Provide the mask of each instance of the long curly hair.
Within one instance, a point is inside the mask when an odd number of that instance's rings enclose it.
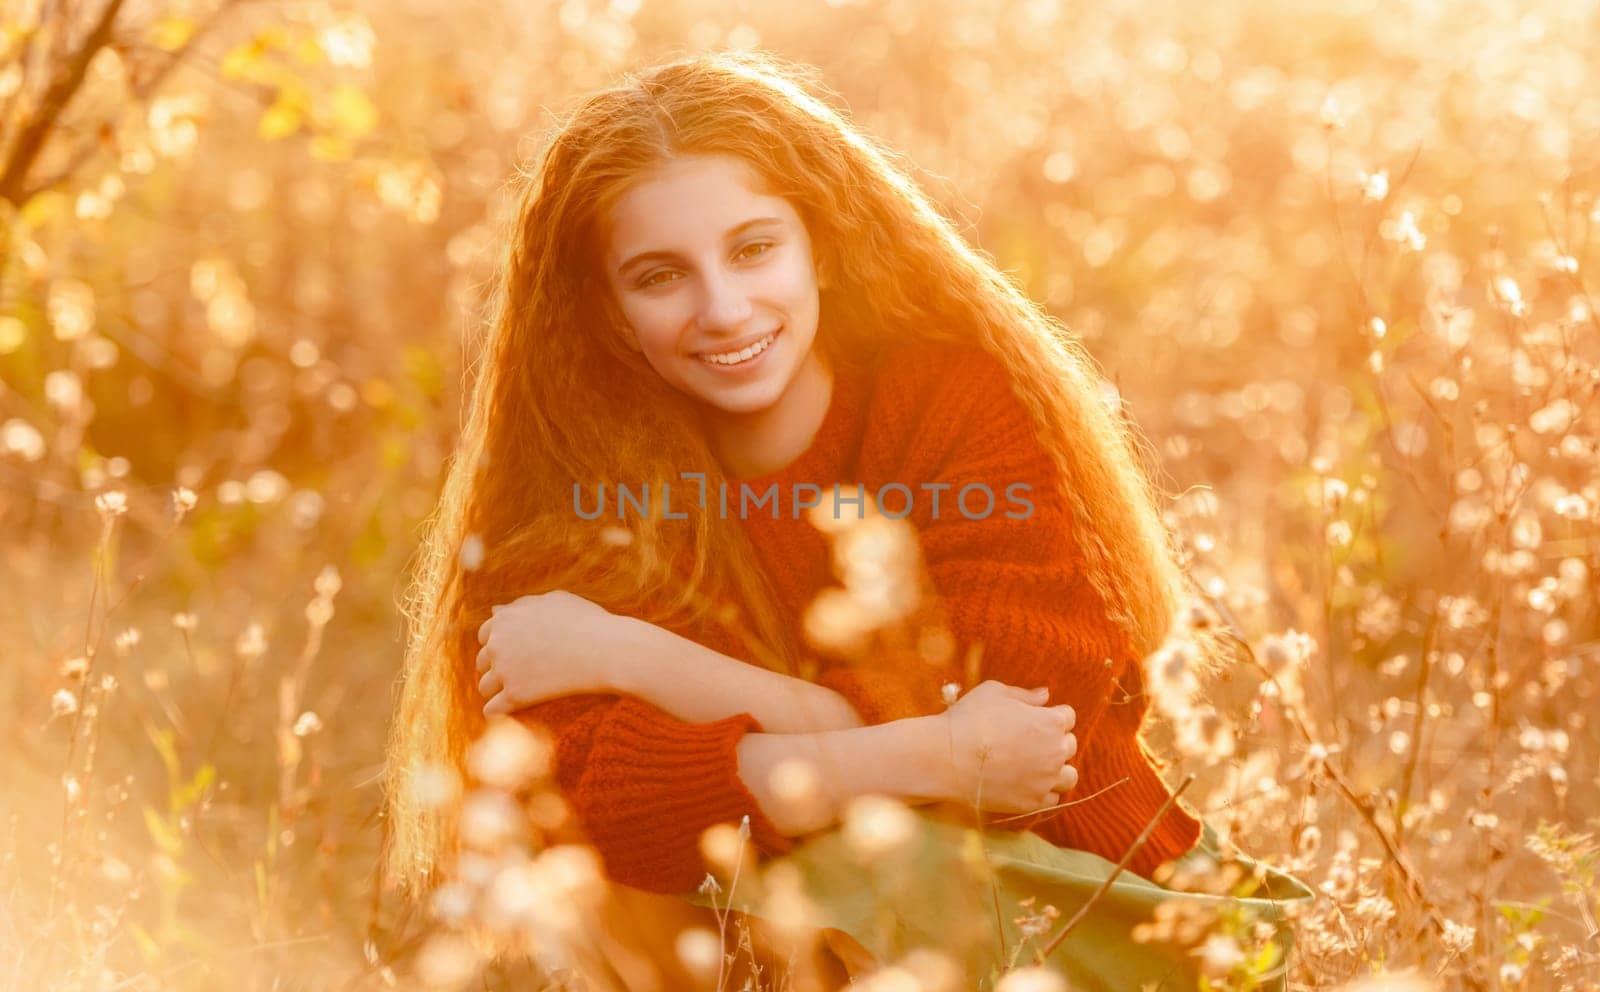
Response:
[[[1086,575],[1141,657],[1157,649],[1170,630],[1185,582],[1132,426],[1102,395],[1103,378],[1079,342],[960,234],[916,182],[910,163],[856,127],[811,69],[763,53],[729,52],[678,58],[639,70],[581,100],[558,120],[522,181],[521,197],[498,283],[487,341],[475,365],[466,422],[416,563],[405,605],[411,632],[388,750],[386,871],[411,888],[429,880],[455,847],[453,826],[409,787],[411,773],[428,764],[461,770],[467,745],[484,727],[476,691],[476,631],[494,604],[554,588],[568,589],[610,609],[670,626],[733,617],[756,662],[792,674],[802,654],[738,522],[688,506],[686,519],[648,517],[620,525],[583,520],[570,510],[574,482],[612,480],[684,487],[682,472],[723,479],[691,401],[667,385],[624,341],[625,322],[599,265],[609,209],[630,184],[667,160],[694,154],[735,155],[753,167],[769,194],[788,198],[808,227],[823,284],[816,344],[831,367],[870,367],[886,349],[916,339],[977,343],[1002,362],[1058,464]]]

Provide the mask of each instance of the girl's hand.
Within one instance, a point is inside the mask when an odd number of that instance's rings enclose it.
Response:
[[[487,700],[483,714],[509,713],[544,700],[567,695],[615,690],[614,672],[622,654],[631,649],[638,620],[612,613],[592,601],[562,589],[520,598],[511,603],[492,607],[492,615],[479,629],[477,663],[480,694]]]
[[[1077,787],[1078,771],[1067,762],[1076,754],[1075,713],[1070,705],[1046,706],[1049,695],[989,680],[973,688],[941,715],[949,731],[953,765],[948,798],[954,802],[979,805],[984,810],[1012,813],[1032,813],[1060,802],[1060,795]]]

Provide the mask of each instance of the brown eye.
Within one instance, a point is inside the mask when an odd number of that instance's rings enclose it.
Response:
[[[774,246],[770,243],[762,242],[756,242],[745,246],[740,251],[736,257],[741,258],[748,258],[753,257]],[[762,249],[762,252],[758,252],[751,254],[745,254],[751,249]]]
[[[638,288],[646,288],[664,284],[664,281],[657,281],[656,276],[671,276],[675,274],[670,270],[658,270],[653,273],[637,284]]]

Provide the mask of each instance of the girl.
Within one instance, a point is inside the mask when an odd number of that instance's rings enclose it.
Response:
[[[706,875],[700,836],[716,824],[748,822],[750,840],[763,855],[787,854],[827,875],[833,826],[854,796],[878,793],[938,811],[953,803],[1002,817],[987,834],[1021,854],[1007,897],[1033,891],[1069,913],[1123,862],[1128,876],[1099,898],[1094,919],[1049,959],[1072,977],[1121,989],[1184,966],[1131,942],[1129,929],[1169,892],[1148,881],[1162,862],[1194,858],[1202,826],[1165,785],[1138,735],[1147,705],[1139,662],[1167,638],[1185,584],[1127,427],[1108,405],[1082,348],[956,233],[894,158],[823,101],[809,74],[765,55],[719,54],[663,63],[587,99],[557,126],[526,186],[459,454],[451,464],[411,602],[414,627],[391,745],[389,867],[406,881],[422,882],[456,844],[447,819],[419,803],[398,775],[425,761],[461,768],[465,747],[494,712],[549,727],[557,740],[555,776],[609,878],[634,894],[690,895]],[[838,946],[881,958],[891,951],[844,896],[816,886]],[[840,533],[867,502],[882,504],[865,541],[838,557],[847,594],[830,596],[829,529]],[[913,542],[897,545],[884,517],[899,518]],[[923,821],[931,844],[946,826]],[[897,638],[896,626],[936,635]]]

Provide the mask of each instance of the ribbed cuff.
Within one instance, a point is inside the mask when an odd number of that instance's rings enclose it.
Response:
[[[752,842],[760,855],[782,854],[794,846],[766,816],[739,775],[736,747],[746,733],[763,731],[759,722],[747,713],[708,723],[686,723],[639,699],[623,696],[596,730],[585,768],[570,799],[577,805],[585,830],[616,881],[658,893],[693,892],[708,872],[700,848],[701,833],[717,823],[738,824],[748,815]]]
[[[1069,799],[1084,799],[1035,827],[1036,831],[1058,845],[1089,851],[1118,863],[1172,794],[1136,736],[1100,733],[1085,749],[1085,756],[1093,758],[1080,765],[1080,782]],[[1148,878],[1159,865],[1189,851],[1200,838],[1200,822],[1178,800],[1164,813],[1145,843],[1128,863],[1128,869]]]

